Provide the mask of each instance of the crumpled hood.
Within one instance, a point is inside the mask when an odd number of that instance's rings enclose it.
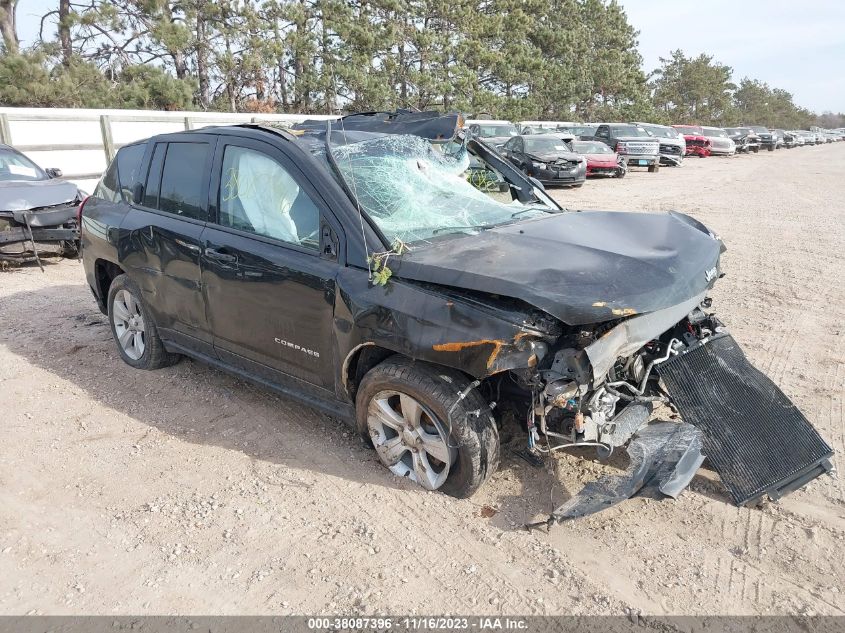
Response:
[[[10,181],[0,182],[0,211],[20,211],[72,202],[77,198],[78,192],[77,186],[70,182],[54,179],[38,181]]]
[[[657,214],[588,211],[562,213],[485,230],[475,235],[457,235],[431,244],[417,245],[404,255],[391,260],[391,269],[397,277],[518,298],[571,325],[596,323],[676,305],[705,291],[716,280],[722,243],[710,234],[703,225],[689,216],[674,212]]]

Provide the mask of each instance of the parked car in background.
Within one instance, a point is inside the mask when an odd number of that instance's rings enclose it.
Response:
[[[642,127],[653,136],[658,139],[661,165],[681,166],[686,152],[686,142],[682,134],[673,127],[655,124],[638,122],[634,124]]]
[[[606,144],[598,141],[589,141],[575,140],[571,142],[572,150],[586,159],[586,176],[608,176],[622,178],[627,174],[627,162]]]
[[[600,123],[595,131],[595,135],[591,138],[582,137],[582,140],[592,140],[604,142],[625,160],[628,166],[638,166],[647,167],[649,172],[658,172],[660,164],[659,142],[641,126],[628,123]]]
[[[710,141],[704,134],[701,126],[685,125],[673,125],[672,127],[679,131],[684,137],[686,146],[686,155],[694,155],[701,158],[710,156],[711,150],[711,145]]]
[[[759,137],[750,128],[734,127],[732,128],[725,128],[725,130],[731,140],[735,143],[737,152],[742,153],[759,152]]]
[[[592,139],[599,124],[587,123],[583,124],[574,124],[570,126],[566,126],[565,129],[571,133],[577,138],[584,140]]]
[[[513,137],[502,146],[501,153],[512,163],[527,175],[536,179],[544,185],[581,187],[585,181],[587,168],[585,159],[572,151],[565,141],[553,135],[539,134],[535,135],[520,135]]]
[[[721,128],[702,126],[703,135],[710,141],[711,147],[711,155],[734,155],[736,152],[736,145],[725,130]]]
[[[499,120],[479,120],[477,121],[468,122],[467,128],[471,134],[494,146],[499,147],[513,137],[519,134],[517,126],[507,121]]]
[[[793,137],[795,146],[798,147],[805,145],[805,139],[803,135],[800,131],[794,130],[789,132]]]
[[[30,261],[34,259],[40,263],[40,257],[46,255],[76,256],[78,251],[77,208],[85,195],[73,183],[61,180],[61,171],[54,168],[43,169],[20,152],[9,146],[0,144],[0,260]]]
[[[761,147],[770,151],[775,151],[777,144],[777,135],[766,127],[759,125],[751,125],[747,126],[759,136]]]
[[[791,132],[786,130],[780,129],[775,130],[778,136],[778,144],[786,148],[790,149],[796,146],[796,139],[795,135]]]

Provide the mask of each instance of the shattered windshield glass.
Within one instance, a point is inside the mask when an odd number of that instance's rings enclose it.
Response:
[[[474,164],[465,147],[452,144],[444,151],[422,138],[409,135],[390,135],[332,148],[332,154],[345,181],[365,212],[370,216],[391,243],[396,241],[411,242],[429,239],[441,234],[479,231],[492,226],[520,220],[558,210],[538,204],[527,206],[515,201],[508,204],[497,201],[469,182],[473,178]]]

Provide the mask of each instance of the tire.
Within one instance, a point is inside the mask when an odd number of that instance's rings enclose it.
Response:
[[[655,165],[650,165],[648,168],[648,172],[651,173],[655,173],[659,172],[659,168],[660,168],[658,164],[653,164]]]
[[[756,155],[756,153],[759,153],[759,147],[755,147],[754,149],[753,147],[753,151]]]
[[[141,297],[141,292],[135,283],[127,275],[123,274],[116,277],[110,284],[107,301],[108,317],[111,331],[120,355],[124,362],[137,369],[152,370],[172,365],[182,359],[179,354],[171,353],[166,350],[159,336],[154,322]],[[134,332],[129,338],[132,342],[127,346],[121,343],[121,333]],[[128,325],[127,315],[133,319],[133,326]],[[137,345],[138,334],[140,334],[141,345]],[[141,328],[133,331],[132,326]],[[120,309],[115,303],[121,304]]]
[[[769,150],[767,151],[773,152],[775,149],[775,147],[771,145],[769,145],[767,149]]]
[[[383,464],[397,475],[407,476],[424,487],[437,490],[457,498],[470,497],[495,472],[499,462],[499,434],[488,404],[465,376],[456,370],[394,356],[370,370],[362,380],[356,396],[356,415],[358,431],[367,443],[374,445]],[[417,444],[418,450],[407,448],[406,433],[388,429],[394,436],[385,438],[383,417],[371,415],[371,411],[384,411],[385,403],[391,407],[390,414],[397,416],[403,425],[408,423],[390,402],[400,403],[403,396],[422,409],[417,429],[426,427],[424,437],[431,437],[438,428],[449,450],[449,462],[444,482],[423,482],[415,471],[416,462],[424,456],[428,465],[432,456],[425,442]],[[403,453],[392,466],[383,456],[391,442]],[[404,427],[413,435],[413,424]]]
[[[619,179],[624,178],[627,172],[627,170],[620,168],[618,168],[616,172],[615,177]]]

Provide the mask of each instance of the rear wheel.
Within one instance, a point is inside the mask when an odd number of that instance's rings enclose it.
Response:
[[[651,173],[657,173],[659,170],[659,164],[653,164],[648,167],[648,171]]]
[[[164,347],[152,318],[142,300],[139,288],[127,275],[123,274],[116,277],[109,286],[108,301],[108,315],[112,333],[122,359],[134,368],[151,370],[171,365],[179,361],[180,355],[168,352]]]
[[[381,462],[396,475],[407,477],[429,490],[439,490],[452,496],[462,498],[471,496],[497,468],[499,459],[499,442],[498,431],[486,402],[465,376],[457,371],[399,357],[391,357],[368,372],[363,379],[356,397],[357,425],[362,436],[373,445]]]

